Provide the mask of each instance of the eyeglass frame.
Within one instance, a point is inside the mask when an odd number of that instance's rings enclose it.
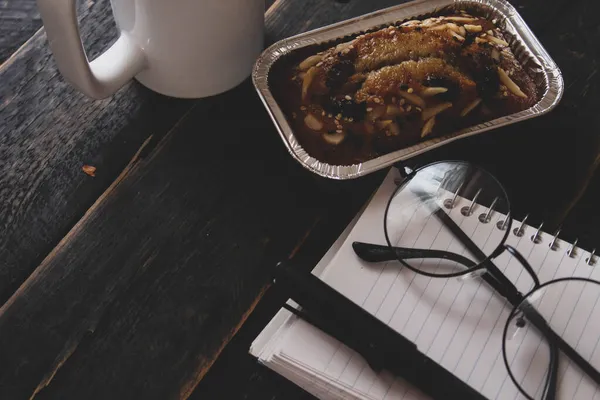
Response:
[[[573,277],[553,279],[542,284],[534,270],[522,254],[515,248],[505,243],[512,229],[513,219],[510,212],[510,201],[504,187],[496,177],[486,170],[471,162],[455,160],[444,160],[427,164],[411,171],[404,176],[404,180],[399,184],[390,197],[386,205],[384,217],[384,233],[389,252],[387,260],[397,260],[415,273],[433,278],[450,278],[462,276],[481,270],[485,270],[481,276],[490,286],[511,304],[512,310],[507,319],[503,333],[503,339],[502,350],[504,363],[510,378],[522,394],[529,399],[534,400],[521,386],[513,374],[509,365],[504,344],[507,336],[509,323],[532,293],[554,283],[565,281],[583,281],[595,283],[600,286],[600,282],[586,278]],[[507,220],[506,231],[497,248],[486,257],[483,252],[460,228],[441,207],[431,213],[441,218],[442,222],[475,257],[480,260],[478,264],[458,254],[442,250],[404,248],[393,246],[388,234],[387,217],[391,205],[396,195],[410,183],[413,177],[425,169],[435,165],[450,163],[462,164],[481,172],[491,178],[504,196],[508,212],[506,216]],[[550,348],[551,358],[544,392],[548,398],[554,398],[556,390],[556,375],[558,368],[557,346],[591,378],[600,386],[600,373],[549,327],[543,317],[536,312],[527,317],[535,317],[538,323],[546,325],[541,327],[532,322],[548,342]],[[530,275],[534,283],[534,287],[530,291],[523,295],[501,270],[493,264],[492,260],[501,255],[504,251],[508,251]],[[412,258],[443,258],[452,260],[466,266],[467,270],[459,272],[446,274],[433,274],[413,267],[398,256],[400,251]],[[370,244],[355,242],[352,247],[359,257],[369,261],[361,252],[367,251]],[[553,385],[552,394],[548,394],[550,385]],[[471,266],[464,264],[465,259],[470,264],[475,264]],[[440,210],[443,216],[438,215]],[[506,290],[513,292],[507,294]],[[460,191],[460,186],[455,195]]]

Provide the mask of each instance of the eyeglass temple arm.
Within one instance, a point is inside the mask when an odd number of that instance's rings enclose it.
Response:
[[[403,259],[416,259],[439,258],[445,259],[456,262],[463,265],[467,268],[475,267],[476,263],[461,255],[443,250],[423,249],[396,247],[392,247],[355,241],[352,245],[353,249],[358,256],[365,261],[370,262],[381,262],[397,260],[398,258]]]
[[[396,247],[391,248],[388,246],[379,245],[356,241],[352,245],[356,255],[363,260],[369,262],[381,262],[392,261],[400,259],[406,259],[441,258],[457,262],[463,265],[467,268],[472,268],[476,266],[475,262],[461,255],[447,251],[424,249],[416,249]],[[501,283],[491,274],[487,273],[481,276],[493,289],[501,293],[505,291]]]

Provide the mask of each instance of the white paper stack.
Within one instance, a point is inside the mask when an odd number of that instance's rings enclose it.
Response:
[[[477,278],[469,280],[430,278],[399,267],[398,261],[377,264],[364,262],[355,255],[351,246],[354,240],[385,245],[383,226],[385,206],[395,187],[396,171],[392,170],[366,207],[355,219],[314,269],[313,274],[416,344],[421,351],[489,399],[517,399],[524,398],[509,378],[502,357],[502,332],[510,310],[503,298]],[[250,351],[261,363],[295,383],[320,399],[424,399],[428,397],[401,379],[385,373],[375,374],[358,354],[286,310],[281,310],[252,344]],[[583,276],[600,281],[600,268],[594,268],[585,262],[588,252],[580,251],[576,257],[565,256],[564,251],[551,251],[548,245],[550,235],[546,235],[543,247],[529,240],[536,228],[528,227],[522,238],[510,234],[507,242],[518,249],[536,270],[542,282],[564,276]],[[486,243],[499,243],[495,236],[505,234],[497,229],[496,222],[505,216],[496,213],[492,222],[484,225],[478,222],[477,216],[467,217],[458,212],[449,214],[463,230],[470,233],[478,246],[486,251]],[[562,377],[559,399],[600,399],[600,391],[586,380],[568,380],[574,366],[562,361],[560,373]],[[418,233],[406,235],[398,245],[422,248],[439,247],[441,240],[449,240],[440,222],[431,217]],[[521,291],[526,292],[533,284],[519,263],[505,253],[494,260],[496,264]],[[531,393],[541,394],[545,364],[532,362],[526,371],[522,371],[523,383]],[[528,351],[532,360],[537,360],[540,342],[532,336],[526,335],[511,342],[511,352]],[[569,316],[569,329],[583,329],[587,324],[600,322],[588,320],[588,314],[582,312],[580,316]],[[600,307],[600,292],[585,301],[591,308]],[[578,300],[582,293],[566,293],[559,303]],[[465,250],[459,243],[451,243],[448,249],[459,254]],[[561,241],[560,248],[564,250],[569,245]],[[471,200],[462,199],[467,205]]]

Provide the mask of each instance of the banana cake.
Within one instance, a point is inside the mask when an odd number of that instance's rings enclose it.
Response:
[[[334,165],[348,165],[362,162],[399,149],[531,107],[539,100],[533,80],[516,59],[495,20],[489,20],[462,11],[451,14],[404,22],[361,35],[326,48],[307,47],[287,59],[274,70],[271,84],[301,146],[315,159]]]

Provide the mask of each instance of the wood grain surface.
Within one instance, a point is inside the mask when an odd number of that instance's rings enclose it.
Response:
[[[42,260],[122,171],[145,140],[152,135],[157,139],[164,135],[191,105],[189,101],[171,99],[154,93],[134,82],[109,99],[98,101],[88,99],[70,87],[58,73],[43,31],[39,31],[28,43],[0,67],[0,258],[0,303],[4,303],[33,271]],[[79,9],[81,33],[89,54],[92,58],[111,44],[117,36],[108,0],[82,3]],[[94,165],[98,169],[94,179],[81,170],[84,164]]]
[[[323,209],[342,202],[343,198],[332,197],[332,185],[325,187],[289,158],[253,89],[247,82],[236,90],[219,97],[196,102],[148,157],[138,157],[49,255],[0,310],[0,348],[7,361],[0,372],[0,391],[10,397],[53,396],[52,386],[43,390],[53,379],[63,383],[55,396],[102,398],[108,395],[126,398],[134,393],[152,398],[172,397],[190,392],[267,281],[264,268],[289,252]],[[288,14],[270,13],[267,22],[270,41],[311,27],[301,18],[290,24],[298,14],[297,7],[283,7]],[[337,5],[331,2],[331,10],[314,22],[314,27],[344,18]],[[96,370],[103,357],[111,367],[100,373]],[[162,370],[168,365],[174,365],[170,379]],[[78,378],[59,380],[63,374],[77,374]],[[88,332],[94,332],[92,342],[84,341]],[[374,186],[371,177],[369,189],[363,191],[363,199]],[[147,378],[158,373],[164,376],[162,380]],[[137,375],[137,382],[122,377]],[[320,4],[316,1],[309,5],[316,9]],[[118,338],[131,342],[126,347]],[[145,97],[139,91],[131,97]],[[354,5],[354,15],[362,12]],[[268,257],[270,247],[276,256]]]
[[[38,30],[41,25],[41,20],[37,9],[35,0],[4,0],[0,2],[0,65],[8,58]]]
[[[0,66],[0,305],[0,399],[42,398],[55,399],[85,398],[302,399],[310,396],[255,363],[247,353],[251,341],[280,306],[283,296],[268,289],[270,266],[290,253],[311,232],[301,249],[308,270],[326,249],[376,185],[384,172],[349,183],[318,180],[290,159],[249,82],[221,96],[192,102],[162,97],[133,82],[113,97],[99,102],[88,100],[68,86],[57,72],[42,29]],[[477,162],[498,176],[511,196],[516,218],[531,212],[532,225],[543,221],[550,232],[562,225],[565,239],[578,238],[589,249],[600,243],[599,121],[600,92],[598,71],[600,34],[596,21],[600,5],[593,0],[521,0],[512,2],[562,69],[567,89],[561,103],[552,114],[448,145],[411,161],[414,165],[441,158],[460,158]],[[345,5],[326,0],[277,0],[267,14],[267,42],[397,3],[390,0],[354,0]],[[84,44],[93,58],[117,37],[108,0],[78,2]],[[95,179],[81,172],[83,163],[98,167]],[[14,0],[0,2],[0,10],[15,9]],[[37,18],[31,8],[21,25]],[[8,18],[3,10],[1,32]]]

